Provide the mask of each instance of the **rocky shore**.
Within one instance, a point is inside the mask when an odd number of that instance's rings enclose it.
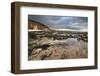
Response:
[[[48,34],[49,33],[45,33],[45,37],[42,31],[41,33],[36,32],[35,33],[31,35],[31,33],[28,35],[30,35],[28,47],[28,60],[47,60],[62,59],[71,59],[82,58],[86,58],[88,57],[88,53],[87,38],[87,34],[85,33],[76,33],[72,34],[71,32],[71,36],[68,32],[67,35],[64,31],[62,34],[62,32],[60,33],[56,32]],[[78,38],[83,38],[81,39],[80,39]],[[49,35],[52,34],[51,36]],[[67,37],[70,36],[72,37]],[[85,40],[81,40],[83,39],[84,39]]]

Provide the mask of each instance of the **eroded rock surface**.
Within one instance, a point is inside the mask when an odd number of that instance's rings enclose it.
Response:
[[[77,38],[67,38],[69,39],[61,40],[47,40],[49,39],[45,40],[47,39],[43,40],[43,39],[38,42],[40,42],[39,45],[40,43],[42,44],[38,46],[40,47],[35,47],[30,54],[28,58],[30,60],[47,60],[62,59],[70,59],[83,58],[87,58],[88,53],[87,50],[87,42],[81,41],[83,40],[78,41]]]

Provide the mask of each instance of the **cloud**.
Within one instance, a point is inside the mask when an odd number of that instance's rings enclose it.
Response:
[[[41,23],[46,25],[51,28],[62,29],[66,29],[64,28],[74,30],[79,30],[88,29],[88,18],[86,17],[81,17],[67,16],[52,16],[48,15],[50,16],[40,15],[29,15],[28,18],[29,19],[39,22],[41,22]]]

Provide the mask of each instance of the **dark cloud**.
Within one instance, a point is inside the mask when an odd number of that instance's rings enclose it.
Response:
[[[48,15],[50,16],[40,15],[30,15],[29,14],[28,19],[33,20],[38,22],[42,22],[41,23],[46,25],[51,28],[61,29],[65,29],[76,30],[85,30],[83,29],[87,30],[88,26],[88,18],[86,17],[81,17],[67,16],[52,16]]]

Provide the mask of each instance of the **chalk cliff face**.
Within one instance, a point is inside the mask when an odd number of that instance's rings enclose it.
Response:
[[[44,31],[49,31],[49,27],[47,27],[47,26],[43,24],[32,20],[28,20],[28,29],[31,30],[35,30],[39,31],[37,30]]]

